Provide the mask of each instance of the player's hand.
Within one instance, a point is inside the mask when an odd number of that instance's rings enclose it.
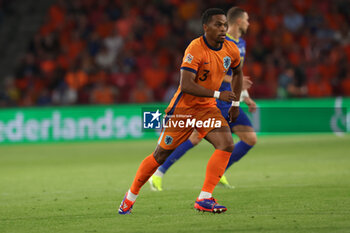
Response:
[[[251,81],[249,76],[243,76],[242,89],[243,90],[247,90],[252,86],[253,82]]]
[[[236,96],[235,95],[232,91],[224,91],[220,92],[219,100],[220,100],[224,101],[229,102],[233,101]]]
[[[244,100],[244,101],[247,105],[248,107],[248,111],[254,113],[256,110],[257,106],[254,100],[253,101],[250,97],[246,97]]]
[[[231,106],[229,110],[229,116],[230,122],[235,122],[239,115],[239,107]]]

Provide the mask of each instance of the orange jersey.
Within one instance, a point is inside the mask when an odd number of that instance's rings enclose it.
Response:
[[[207,42],[205,36],[201,36],[200,38],[194,39],[186,49],[181,67],[181,69],[196,73],[195,83],[204,87],[215,91],[219,90],[224,77],[228,70],[231,68],[236,69],[240,64],[240,53],[235,43],[226,39],[220,48],[212,48]],[[216,106],[216,102],[214,98],[200,97],[181,92],[181,88],[180,85],[168,107],[166,112],[168,113],[172,108],[189,108],[197,106],[206,107]]]

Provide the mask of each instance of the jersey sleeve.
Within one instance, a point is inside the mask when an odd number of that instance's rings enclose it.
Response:
[[[182,70],[186,70],[194,73],[197,74],[199,67],[202,61],[202,55],[200,46],[196,43],[193,43],[193,42],[186,48],[181,67]]]

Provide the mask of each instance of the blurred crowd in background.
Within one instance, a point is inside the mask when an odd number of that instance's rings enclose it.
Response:
[[[251,77],[254,84],[249,91],[253,98],[325,97],[332,96],[350,96],[350,7],[347,0],[322,1],[308,0],[281,1],[277,0],[253,0],[239,1],[211,0],[207,1],[191,0],[128,0],[59,0],[47,11],[47,18],[32,40],[25,54],[14,71],[12,77],[7,77],[2,95],[2,105],[9,106],[96,104],[168,102],[179,85],[179,70],[184,51],[189,42],[202,34],[201,13],[209,7],[220,7],[226,11],[233,6],[239,6],[248,12],[250,19],[250,26],[244,38],[247,43],[247,54],[244,63],[244,74]]]

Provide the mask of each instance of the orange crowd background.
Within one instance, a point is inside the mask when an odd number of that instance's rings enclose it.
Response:
[[[12,76],[5,79],[5,88],[1,91],[0,102],[1,106],[16,106],[137,103],[156,102],[167,102],[176,90],[179,82],[179,69],[184,50],[191,40],[202,34],[201,13],[209,7],[220,7],[226,11],[233,6],[239,6],[248,12],[250,19],[250,26],[244,38],[247,43],[247,52],[244,64],[244,74],[251,77],[254,84],[248,92],[254,98],[274,98],[350,96],[350,7],[346,0],[321,1],[311,0],[280,1],[276,0],[249,0],[243,1],[211,0],[207,1],[191,0],[167,0],[161,1],[133,0],[59,0],[49,8],[45,22],[32,39],[25,54],[14,71]]]

